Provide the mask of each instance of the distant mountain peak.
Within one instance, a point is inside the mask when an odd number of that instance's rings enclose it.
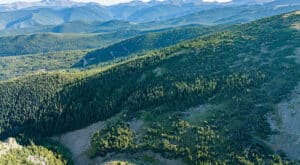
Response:
[[[50,8],[57,7],[61,8],[68,7],[83,5],[86,3],[76,2],[72,0],[40,0],[42,1],[32,2],[23,2],[23,1],[11,3],[4,4],[0,4],[0,10],[2,7],[2,11],[10,11],[29,8],[48,7]],[[1,9],[0,11],[1,13]]]
[[[44,4],[42,3],[46,4],[44,3],[49,4],[54,4],[55,5],[56,4],[71,5],[79,3],[71,0],[42,0],[41,3]]]

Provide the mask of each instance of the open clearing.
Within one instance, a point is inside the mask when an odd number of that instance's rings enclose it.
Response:
[[[88,158],[86,154],[90,146],[90,142],[93,135],[98,131],[102,129],[106,125],[104,122],[100,121],[85,128],[71,132],[66,133],[56,137],[53,137],[53,139],[58,141],[70,150],[73,155],[73,159],[75,164],[78,165],[84,165],[93,164]]]
[[[288,100],[284,101],[277,105],[277,112],[276,112],[270,116],[268,120],[272,129],[276,133],[270,137],[270,142],[273,149],[278,151],[281,150],[290,158],[292,159],[299,160],[300,156],[300,83],[294,90]]]
[[[108,121],[101,121],[93,124],[85,128],[66,133],[56,137],[52,137],[52,139],[58,141],[70,150],[73,155],[73,158],[75,165],[97,165],[108,164],[119,163],[120,160],[123,164],[127,162],[127,163],[133,161],[131,164],[137,164],[137,165],[141,164],[145,165],[149,164],[162,165],[184,165],[181,159],[172,160],[164,158],[161,155],[148,151],[138,153],[129,155],[127,154],[109,154],[105,157],[98,157],[92,160],[88,158],[87,153],[89,149],[92,136],[98,131],[106,127],[113,119],[109,119]],[[139,119],[135,119],[129,123],[130,127],[134,132],[138,134],[142,134],[144,125],[143,121]],[[151,158],[152,162],[151,163],[142,159],[146,157]],[[115,119],[118,117],[114,117]]]

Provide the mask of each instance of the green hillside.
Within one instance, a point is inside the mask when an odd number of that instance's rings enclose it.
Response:
[[[134,53],[140,50],[144,50],[163,47],[171,45],[187,39],[195,38],[196,36],[206,34],[206,33],[215,31],[219,28],[215,27],[195,26],[191,25],[177,28],[158,29],[152,28],[146,29],[142,27],[136,29],[140,30],[130,29],[126,29],[122,23],[117,21],[111,21],[102,23],[96,22],[83,28],[79,27],[81,22],[72,22],[63,26],[68,26],[65,28],[72,28],[69,26],[74,26],[77,30],[86,28],[97,30],[97,33],[69,33],[62,29],[52,30],[59,33],[38,33],[27,35],[12,35],[0,37],[0,56],[10,56],[32,54],[36,54],[60,51],[69,50],[75,50],[99,48],[106,47],[131,37],[132,39],[115,46],[111,46],[105,49],[107,51],[111,49],[116,49],[117,52],[122,51],[119,45],[121,44],[128,46],[131,52],[129,53]],[[97,51],[90,54],[91,58],[96,55]],[[127,45],[128,44],[133,44],[137,45],[134,50],[132,45]],[[163,37],[164,37],[169,38],[165,42]],[[132,38],[138,35],[142,35],[140,37]],[[137,42],[142,39],[141,43]],[[141,49],[137,47],[141,45]],[[120,56],[124,56],[122,53]],[[126,50],[127,55],[129,54]]]
[[[126,31],[122,33],[118,32],[99,34],[67,34],[45,33],[40,33],[28,35],[24,35],[10,36],[0,37],[0,57],[3,56],[21,55],[28,54],[45,53],[66,50],[72,50],[87,49],[104,47],[114,43],[131,37],[140,33],[136,31]]]
[[[53,71],[60,69],[71,69],[76,63],[76,66],[82,66],[82,61],[80,61],[85,55],[89,65],[93,65],[93,56],[99,56],[98,51],[107,52],[114,49],[122,56],[127,56],[142,50],[149,49],[153,49],[167,46],[177,42],[197,37],[203,35],[221,28],[222,27],[210,27],[188,26],[186,27],[181,27],[173,30],[163,29],[155,31],[146,31],[141,33],[148,33],[143,35],[129,39],[106,48],[90,52],[91,50],[82,51],[80,50],[63,51],[46,53],[42,53],[26,55],[4,56],[0,57],[0,80],[3,80],[20,76],[30,73]],[[28,48],[21,51],[34,52],[38,52],[43,44],[49,52],[52,44],[59,49],[64,49],[68,48],[65,42],[69,38],[62,35],[59,42],[64,42],[64,44],[56,45],[51,40],[49,45],[44,45],[45,41],[38,42],[34,39],[23,38],[14,44],[21,45],[26,41],[36,42]],[[135,33],[127,31],[119,32],[104,35],[107,37],[117,41],[120,36],[126,36],[135,35]],[[6,46],[2,51],[11,51],[11,53],[16,53],[14,49]],[[93,42],[88,41],[84,41],[82,37],[77,43],[85,42],[93,44]],[[128,48],[127,51],[122,51],[121,44]],[[40,40],[43,40],[42,35],[38,35]],[[78,46],[83,47],[86,45],[84,44]],[[100,53],[102,55],[106,57],[104,53]],[[68,45],[73,47],[76,45]],[[5,43],[9,44],[7,40]],[[143,45],[141,47],[137,44]],[[114,59],[108,59],[111,61]],[[29,43],[25,45],[31,44]]]
[[[49,30],[52,32],[61,33],[67,33],[86,32],[94,33],[96,32],[100,33],[101,32],[113,32],[117,31],[134,30],[139,30],[136,24],[131,23],[127,21],[116,20],[112,20],[112,21],[103,22],[95,21],[90,22],[84,21],[77,21],[65,23],[48,29]]]
[[[52,71],[57,70],[68,70],[76,63],[89,52],[88,50],[84,51],[85,50],[78,50],[74,51],[65,51],[48,53],[17,56],[8,56],[0,57],[0,80],[6,80],[8,79],[35,73]]]
[[[34,75],[12,80],[0,82],[0,134],[2,139],[12,136],[30,137],[34,138],[48,136],[84,127],[97,121],[107,119],[122,111],[122,115],[119,121],[95,134],[91,142],[92,146],[89,153],[90,157],[104,156],[110,153],[127,153],[129,158],[132,154],[150,151],[161,154],[164,158],[182,158],[187,164],[277,164],[288,163],[284,154],[273,152],[266,142],[271,130],[266,118],[267,114],[275,110],[275,105],[287,96],[300,80],[300,65],[296,61],[297,55],[295,50],[300,46],[300,35],[299,31],[300,13],[296,12],[268,18],[246,24],[233,27],[229,30],[182,43],[156,51],[147,52],[142,56],[136,57],[120,63],[84,72],[69,73],[57,72]],[[144,122],[143,131],[136,132],[126,123],[137,117]],[[196,111],[201,105],[213,105],[211,109]]]
[[[110,61],[117,58],[124,57],[137,53],[141,53],[142,51],[146,51],[165,47],[176,44],[183,41],[191,39],[221,30],[224,27],[199,26],[201,27],[186,27],[178,28],[162,32],[150,33],[131,38],[109,46],[108,47],[93,51],[89,53],[84,57],[84,61],[89,65],[98,64],[98,63]]]

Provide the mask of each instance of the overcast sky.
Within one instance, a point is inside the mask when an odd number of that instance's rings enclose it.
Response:
[[[129,2],[132,0],[75,0],[73,1],[84,2],[97,2],[104,5],[108,5],[120,3]],[[30,2],[39,1],[41,0],[0,0],[0,4],[7,3],[11,3],[19,1]],[[205,0],[203,1],[212,2],[216,2],[214,1],[223,2],[228,2],[232,0]],[[150,1],[148,0],[142,0],[145,1]]]

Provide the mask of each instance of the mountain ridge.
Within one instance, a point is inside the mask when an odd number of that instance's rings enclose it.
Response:
[[[274,15],[292,11],[300,8],[300,4],[295,0],[283,1],[277,0],[272,2],[260,3],[255,2],[250,4],[244,3],[239,3],[234,1],[227,3],[206,3],[202,2],[199,4],[188,1],[179,1],[145,2],[132,2],[109,6],[105,6],[94,3],[79,3],[74,5],[56,8],[57,7],[49,7],[45,6],[39,7],[27,8],[19,10],[0,12],[0,30],[9,29],[30,28],[47,25],[57,25],[72,21],[87,20],[94,21],[98,21],[121,20],[142,23],[154,21],[163,21],[182,17],[199,12],[214,11],[218,12],[221,8],[226,9],[231,9],[231,12],[238,17],[238,13],[234,13],[234,10],[242,10],[240,9],[249,10],[246,16],[249,16],[257,7],[261,9],[255,18]],[[254,19],[242,19],[236,19],[235,22],[242,22],[239,20],[250,21]],[[207,22],[199,19],[197,23],[200,24],[207,24]],[[271,14],[267,14],[267,11],[263,11],[265,6]],[[31,13],[35,13],[35,17],[30,17]]]

